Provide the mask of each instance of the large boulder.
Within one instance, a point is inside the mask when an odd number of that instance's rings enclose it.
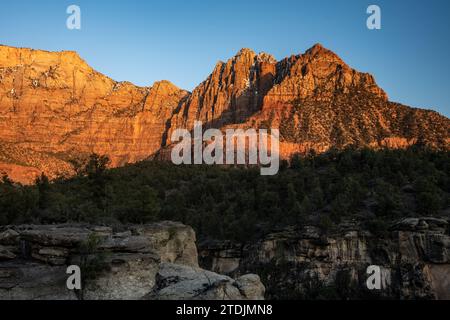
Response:
[[[247,275],[235,280],[229,277],[195,267],[163,263],[156,277],[156,284],[152,294],[147,298],[161,300],[250,300],[260,300],[264,299],[265,288],[257,275]]]

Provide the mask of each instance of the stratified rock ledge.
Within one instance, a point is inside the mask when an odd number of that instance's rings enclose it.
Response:
[[[172,285],[154,296],[155,299],[171,299],[175,298],[186,299],[221,299],[221,292],[229,293],[233,299],[262,299],[264,295],[264,287],[257,276],[249,276],[236,280],[199,269],[198,264],[195,233],[192,228],[176,222],[163,222],[149,225],[130,226],[120,232],[116,232],[110,227],[83,225],[28,225],[0,227],[0,300],[7,300],[135,300],[147,298],[153,293],[155,284],[161,289],[163,278],[184,279],[176,286]],[[84,279],[82,291],[74,291],[67,289],[67,280],[69,276],[66,272],[69,265],[80,265]],[[206,278],[202,278],[206,273],[210,279],[225,281],[223,291],[206,290],[204,294],[197,295]]]

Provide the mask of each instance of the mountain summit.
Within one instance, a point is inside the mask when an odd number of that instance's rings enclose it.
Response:
[[[115,167],[145,159],[167,145],[170,134],[176,128],[192,128],[194,121],[200,120],[212,127],[222,128],[230,126],[279,128],[282,140],[281,151],[285,158],[296,152],[325,151],[332,147],[341,148],[349,145],[398,148],[405,147],[420,141],[433,147],[448,149],[450,140],[450,120],[433,111],[421,110],[390,102],[386,94],[376,83],[372,75],[353,70],[335,53],[317,44],[303,54],[292,56],[279,61],[267,53],[257,54],[249,49],[243,49],[226,62],[219,62],[207,79],[190,93],[166,81],[157,82],[152,87],[139,87],[127,82],[117,82],[94,70],[73,51],[53,52],[0,46],[0,169],[19,181],[28,182],[43,171],[51,177],[73,173],[70,163],[74,158],[94,152],[109,155]]]

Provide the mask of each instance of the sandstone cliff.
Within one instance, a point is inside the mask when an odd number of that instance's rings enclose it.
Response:
[[[180,89],[166,81],[157,82],[152,87],[138,87],[128,82],[117,82],[95,71],[74,52],[49,52],[0,46],[0,172],[6,172],[15,180],[29,182],[42,171],[51,177],[61,174],[69,175],[73,173],[69,160],[94,152],[107,155],[112,159],[112,167],[143,160],[170,144],[170,136],[174,129],[181,128],[191,129],[195,120],[201,120],[207,127],[280,128],[282,141],[280,153],[285,159],[297,152],[325,151],[332,147],[342,148],[348,145],[401,148],[417,143],[424,143],[433,147],[449,149],[450,120],[433,111],[415,109],[389,101],[386,94],[376,83],[370,74],[358,72],[347,65],[334,53],[320,45],[316,45],[303,54],[291,56],[280,61],[265,53],[256,54],[251,49],[242,49],[237,55],[226,62],[219,62],[209,77],[190,93]]]
[[[0,168],[9,173],[14,177],[20,174],[33,176],[37,172],[44,172],[53,177],[59,174],[71,173],[71,167],[67,161],[71,158],[94,152],[107,155],[111,158],[113,167],[143,159],[160,148],[166,122],[178,105],[188,93],[167,81],[156,82],[152,87],[141,88],[127,82],[116,82],[94,70],[74,52],[49,52],[0,46],[0,164]]]

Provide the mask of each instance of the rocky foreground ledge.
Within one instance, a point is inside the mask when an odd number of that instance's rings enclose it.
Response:
[[[169,222],[162,222],[157,224],[128,227],[121,232],[115,232],[112,228],[86,225],[27,225],[0,227],[0,299],[7,300],[37,299],[41,300],[112,299],[153,299],[157,300],[178,299],[210,299],[214,300],[263,299],[265,289],[258,276],[250,274],[235,279],[199,268],[195,234],[192,228],[179,223]],[[77,265],[81,268],[84,281],[81,291],[68,290],[66,282],[69,276],[66,272],[69,265]]]

